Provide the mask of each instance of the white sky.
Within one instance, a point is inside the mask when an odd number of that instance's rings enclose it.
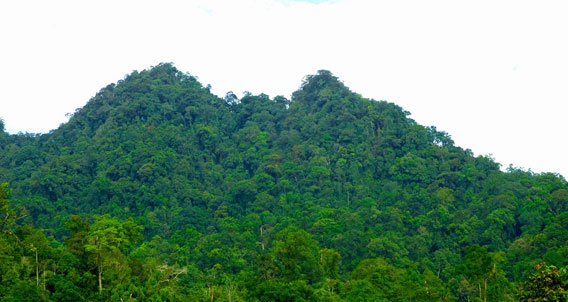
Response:
[[[228,91],[290,96],[300,85],[303,77],[320,69],[329,69],[354,91],[366,97],[394,102],[412,113],[411,117],[423,125],[432,125],[451,134],[457,145],[474,150],[475,155],[490,154],[505,167],[511,164],[538,172],[550,171],[568,175],[566,124],[568,94],[568,1],[467,1],[453,0],[381,1],[338,0],[316,4],[300,1],[271,0],[217,1],[213,0],[191,1],[0,1],[0,114],[9,132],[48,132],[67,120],[65,114],[83,106],[101,88],[122,78],[133,70],[141,70],[162,62],[173,62],[178,69],[198,77],[204,85],[211,84],[213,93],[222,96]]]

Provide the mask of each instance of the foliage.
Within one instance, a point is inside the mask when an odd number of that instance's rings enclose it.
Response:
[[[556,301],[560,302],[564,301],[568,301],[568,275],[565,268],[559,269],[554,266],[546,266],[538,265],[538,271],[533,274],[524,282],[520,285],[519,295],[520,301],[528,301],[541,302],[548,301]]]

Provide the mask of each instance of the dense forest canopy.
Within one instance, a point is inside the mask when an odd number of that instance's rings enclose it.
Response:
[[[232,92],[219,99],[194,78],[169,64],[160,64],[150,69],[132,73],[117,83],[106,86],[56,130],[44,135],[8,135],[0,122],[0,301],[532,301],[543,292],[556,295],[555,301],[566,301],[567,274],[564,268],[568,261],[568,185],[562,176],[549,173],[536,174],[512,168],[504,173],[493,159],[455,146],[449,134],[417,124],[396,104],[368,99],[351,91],[327,70],[307,77],[291,98],[246,94],[239,100]]]

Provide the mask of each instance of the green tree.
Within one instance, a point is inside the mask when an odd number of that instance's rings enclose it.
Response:
[[[318,243],[312,239],[311,235],[303,230],[293,227],[289,227],[277,233],[276,238],[272,251],[278,264],[281,268],[282,277],[287,280],[307,280],[311,282],[319,281],[321,274],[318,263]]]
[[[16,213],[14,209],[10,206],[9,197],[11,191],[8,183],[0,183],[0,232],[4,231],[15,223],[16,219]]]
[[[397,268],[385,261],[387,260],[380,258],[362,260],[351,273],[351,278],[344,284],[343,295],[347,301],[410,301],[415,296],[418,286],[408,279],[407,271],[401,268]]]
[[[504,273],[501,268],[501,263],[505,260],[502,253],[492,253],[487,251],[487,248],[476,245],[471,245],[466,248],[466,253],[464,263],[457,268],[462,273],[465,278],[462,282],[460,290],[467,296],[478,297],[480,301],[487,301],[492,298],[501,297],[505,294],[505,291],[509,286],[508,280],[505,278]]]
[[[124,256],[123,251],[127,250],[131,245],[142,239],[141,231],[144,227],[136,225],[132,219],[122,222],[115,218],[110,217],[110,215],[104,215],[99,217],[91,226],[86,238],[88,243],[85,245],[86,251],[93,253],[98,275],[98,285],[99,293],[102,294],[103,288],[102,275],[105,268],[119,265]]]

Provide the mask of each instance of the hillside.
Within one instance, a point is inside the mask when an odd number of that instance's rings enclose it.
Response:
[[[0,217],[4,217],[0,231],[0,276],[0,301],[19,301],[18,292],[33,292],[33,301],[122,301],[342,301],[517,301],[518,286],[542,263],[563,267],[568,263],[568,185],[561,176],[516,170],[500,171],[498,162],[454,145],[449,134],[417,124],[396,104],[367,99],[353,92],[327,70],[307,77],[290,99],[247,94],[240,100],[229,94],[224,98],[216,97],[194,77],[162,63],[103,88],[63,126],[45,135],[7,135],[0,126],[0,184]]]

